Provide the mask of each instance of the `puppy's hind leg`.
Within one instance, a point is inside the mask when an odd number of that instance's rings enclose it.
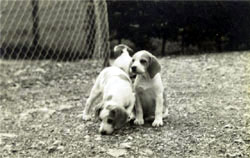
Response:
[[[92,89],[91,90],[90,95],[86,102],[85,109],[84,108],[82,119],[86,121],[89,120],[90,120],[91,116],[89,113],[90,113],[90,110],[93,103],[100,95],[102,91],[101,91],[98,80],[97,80],[94,85]]]

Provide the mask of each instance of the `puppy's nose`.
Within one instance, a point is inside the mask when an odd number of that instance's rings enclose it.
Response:
[[[101,131],[101,133],[100,131],[101,135],[106,135],[108,133],[105,131]]]
[[[136,66],[132,66],[131,68],[132,72],[136,72]]]

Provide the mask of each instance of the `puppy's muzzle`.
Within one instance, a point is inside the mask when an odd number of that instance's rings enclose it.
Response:
[[[136,66],[132,66],[131,69],[133,73],[136,73],[137,67]]]

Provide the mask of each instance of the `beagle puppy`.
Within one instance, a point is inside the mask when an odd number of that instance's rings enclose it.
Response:
[[[92,89],[89,97],[87,100],[85,108],[83,112],[83,120],[90,120],[91,116],[90,113],[90,109],[96,99],[102,94],[102,99],[101,104],[98,105],[96,109],[96,115],[101,121],[99,131],[102,135],[106,134],[110,134],[116,129],[120,128],[129,121],[130,117],[133,117],[133,112],[135,101],[135,95],[133,91],[133,86],[129,76],[127,72],[129,71],[129,63],[131,62],[132,58],[127,56],[125,47],[123,53],[114,61],[114,65],[106,68],[102,70],[98,76],[94,85]],[[121,59],[127,60],[127,63],[126,63]],[[118,62],[122,60],[124,62]]]
[[[136,74],[136,78],[134,84],[136,94],[135,117],[134,123],[138,125],[144,124],[144,119],[153,119],[152,127],[158,127],[163,125],[163,118],[168,115],[168,110],[165,104],[164,89],[160,73],[161,67],[156,57],[147,51],[143,50],[138,52],[133,55],[131,64],[130,65],[130,71]]]

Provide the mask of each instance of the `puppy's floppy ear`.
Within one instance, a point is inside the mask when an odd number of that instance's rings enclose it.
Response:
[[[114,117],[114,120],[113,125],[115,129],[119,129],[120,128],[126,123],[128,119],[128,115],[126,111],[120,108],[115,108],[111,110],[110,113],[110,115],[113,119]]]
[[[136,73],[132,72],[131,67],[132,63],[133,63],[131,58],[131,61],[129,63],[128,70],[128,74],[131,80],[134,80],[136,77]]]
[[[128,50],[130,57],[134,52],[135,51],[131,48],[127,46],[127,52]]]
[[[100,114],[101,110],[102,112],[103,107],[103,103],[101,103],[97,105],[95,109],[95,118],[98,118]]]
[[[130,74],[131,72],[131,67],[133,63],[132,60],[132,58],[131,58],[128,65],[129,71]]]
[[[156,57],[155,56],[150,54],[149,59],[149,65],[147,69],[148,72],[151,78],[154,78],[155,75],[160,72],[161,68],[161,67]]]

